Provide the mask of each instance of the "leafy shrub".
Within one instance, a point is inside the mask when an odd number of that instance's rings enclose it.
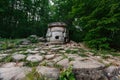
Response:
[[[27,39],[31,41],[33,43],[37,43],[38,41],[38,37],[35,35],[30,35]]]
[[[87,1],[77,0],[74,2],[77,3],[77,4],[73,6],[72,10],[70,15],[75,16],[76,20],[72,22],[75,23],[77,24],[75,25],[78,25],[82,27],[84,36],[83,38],[83,42],[84,40],[88,45],[90,47],[98,49],[110,49],[110,47],[113,48],[115,46],[119,47],[117,45],[119,42],[120,25],[119,21],[120,19],[120,12],[119,8],[120,6],[120,2],[116,0],[95,0],[89,1],[91,0]],[[118,40],[117,42],[115,41]]]
[[[72,67],[71,66],[68,68],[63,70],[60,74],[60,76],[58,80],[75,80],[75,79],[74,75],[72,71]]]

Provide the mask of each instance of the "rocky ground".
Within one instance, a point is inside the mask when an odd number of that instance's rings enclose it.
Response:
[[[84,45],[80,43],[76,43],[72,41],[69,43],[61,45],[52,45],[44,42],[30,43],[30,41],[26,39],[27,40],[24,39],[17,47],[3,50],[0,50],[0,80],[59,80],[61,73],[62,72],[70,67],[72,67],[72,72],[74,75],[76,80],[120,80],[120,53],[110,53],[101,51],[97,52],[98,51],[88,49],[83,46]],[[42,78],[44,77],[44,79],[38,79],[32,78],[35,76],[37,76],[37,74],[42,75]],[[67,79],[62,79],[65,80],[73,80],[75,79],[69,78]],[[35,75],[33,74],[30,73],[35,73]],[[31,76],[31,79],[28,78],[30,78]]]

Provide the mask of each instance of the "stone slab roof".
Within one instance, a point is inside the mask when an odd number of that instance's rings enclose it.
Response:
[[[48,24],[48,27],[66,27],[67,25],[63,22],[55,22]]]

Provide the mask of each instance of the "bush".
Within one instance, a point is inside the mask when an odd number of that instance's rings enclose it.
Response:
[[[38,41],[38,37],[35,35],[30,35],[27,39],[31,41],[33,43],[37,43]]]

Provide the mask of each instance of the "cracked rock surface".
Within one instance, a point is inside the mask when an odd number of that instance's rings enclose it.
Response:
[[[69,67],[70,66],[72,66],[73,72],[75,76],[76,80],[109,80],[110,77],[112,78],[110,80],[120,80],[120,67],[119,69],[120,63],[120,56],[115,56],[108,54],[105,55],[101,53],[97,55],[95,54],[99,52],[91,51],[91,50],[84,47],[83,44],[74,42],[69,43],[61,45],[51,45],[47,43],[44,42],[32,43],[27,40],[25,40],[21,42],[23,43],[17,46],[19,46],[20,47],[4,50],[0,50],[0,80],[23,80],[26,75],[33,69],[31,68],[36,68],[36,71],[46,77],[47,77],[47,80],[57,80],[59,77],[61,70],[61,69],[65,69]],[[119,52],[118,54],[120,54]]]

